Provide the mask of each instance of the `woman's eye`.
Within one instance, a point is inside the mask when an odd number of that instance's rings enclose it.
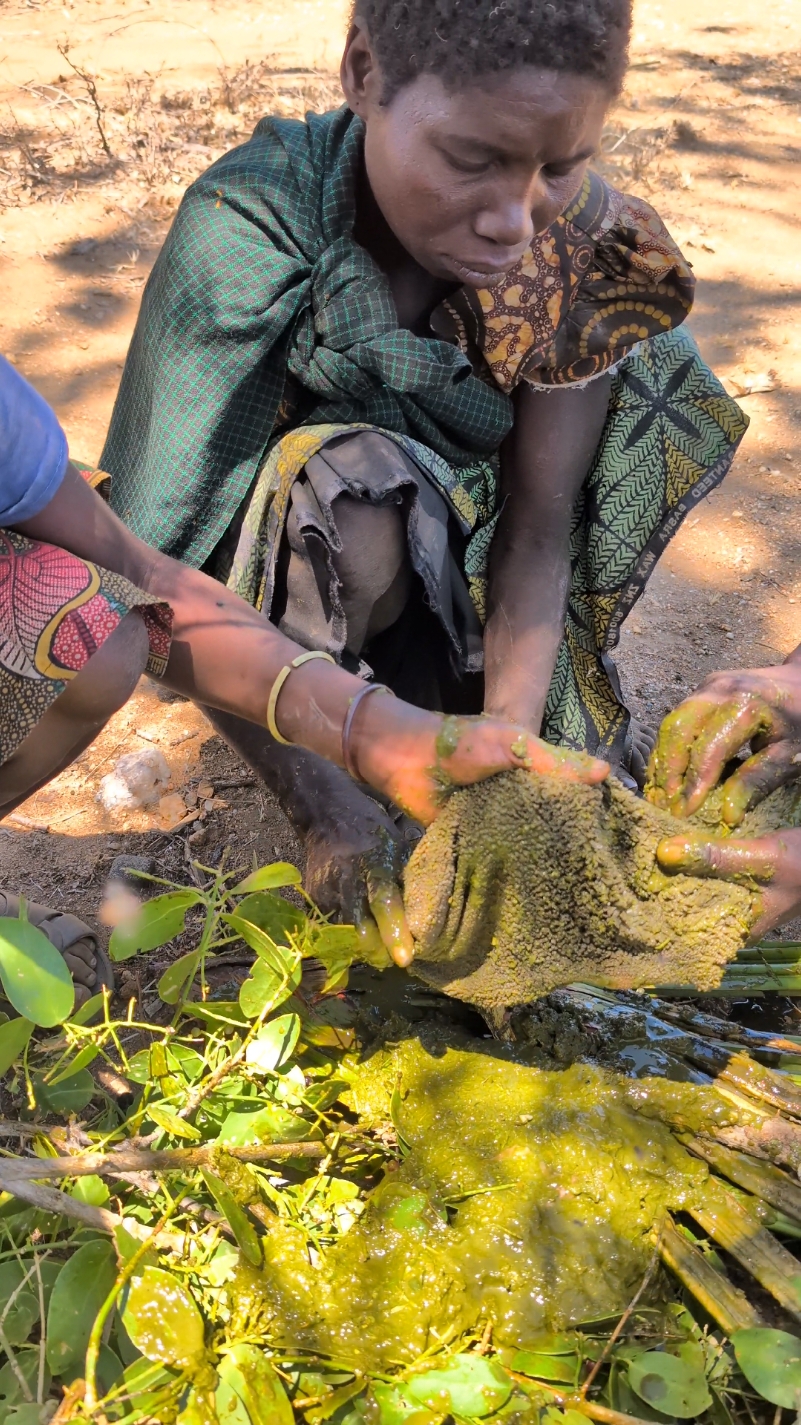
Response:
[[[570,178],[580,166],[579,162],[574,164],[555,166],[545,165],[542,171],[548,181],[558,181]]]
[[[486,172],[490,166],[490,161],[469,161],[446,153],[444,156],[448,164],[454,169],[459,172],[477,175]]]

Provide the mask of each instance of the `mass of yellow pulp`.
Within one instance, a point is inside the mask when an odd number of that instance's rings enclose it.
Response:
[[[252,1302],[276,1346],[327,1355],[347,1367],[379,1372],[416,1361],[422,1353],[490,1320],[495,1345],[530,1346],[542,1332],[616,1315],[626,1307],[654,1252],[654,1231],[667,1210],[675,1212],[697,1199],[709,1170],[682,1147],[668,1126],[694,1129],[726,1118],[728,1110],[712,1089],[657,1080],[633,1080],[581,1063],[559,1072],[534,1069],[493,1043],[433,1033],[408,1038],[344,1066],[351,1081],[350,1104],[364,1128],[394,1121],[406,1154],[371,1195],[365,1211],[347,1233],[318,1255],[298,1228],[278,1219],[265,1242],[265,1270],[240,1268],[235,1293]]]

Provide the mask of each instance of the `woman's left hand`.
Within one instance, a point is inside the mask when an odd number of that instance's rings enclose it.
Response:
[[[801,913],[801,829],[788,829],[757,838],[710,837],[700,830],[692,830],[687,833],[664,839],[657,848],[657,858],[663,870],[697,876],[741,881],[748,878],[762,887],[751,938],[756,941],[767,932]]]
[[[681,817],[693,815],[718,782],[725,767],[744,743],[750,743],[752,755],[725,781],[721,817],[727,826],[739,826],[747,810],[780,786],[801,776],[801,663],[791,660],[783,665],[760,669],[713,673],[696,692],[663,720],[649,765],[645,794],[650,801]]]

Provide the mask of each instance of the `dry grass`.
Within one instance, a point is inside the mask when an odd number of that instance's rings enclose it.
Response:
[[[66,45],[62,50],[65,71],[55,84],[28,84],[19,88],[19,102],[0,114],[0,208],[21,207],[40,201],[62,202],[87,185],[114,193],[122,185],[139,187],[145,199],[157,195],[167,207],[176,205],[185,186],[209,163],[249,135],[263,114],[301,118],[308,110],[326,110],[342,101],[337,76],[310,70],[285,69],[268,59],[231,69],[220,65],[217,84],[190,89],[169,89],[157,73],[126,77],[123,93],[104,93],[102,84],[90,71],[74,65]]]

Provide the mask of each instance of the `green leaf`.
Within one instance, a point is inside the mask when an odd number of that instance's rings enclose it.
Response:
[[[447,1365],[412,1377],[407,1383],[407,1389],[412,1398],[430,1410],[441,1415],[452,1413],[462,1416],[482,1418],[493,1413],[505,1404],[512,1392],[512,1381],[502,1367],[493,1361],[475,1354],[460,1354],[451,1358]]]
[[[318,1112],[323,1112],[333,1105],[344,1091],[350,1090],[351,1086],[348,1081],[336,1079],[329,1079],[324,1081],[310,1084],[306,1089],[304,1095],[304,1103]]]
[[[270,1362],[257,1347],[243,1343],[237,1343],[218,1365],[219,1377],[235,1394],[246,1409],[250,1425],[293,1425],[293,1411],[280,1379]],[[221,1414],[221,1421],[227,1418]]]
[[[281,976],[288,979],[295,972],[300,957],[299,952],[292,947],[279,944],[262,928],[235,914],[226,914],[223,918],[263,961]]]
[[[402,1383],[385,1383],[373,1382],[372,1393],[379,1410],[379,1425],[431,1425],[443,1417],[423,1408],[409,1393],[407,1386]]]
[[[96,1045],[88,1044],[83,1047],[76,1055],[74,1059],[64,1067],[51,1079],[45,1075],[45,1081],[49,1090],[72,1077],[93,1062],[100,1052]]]
[[[549,1407],[543,1415],[541,1425],[587,1425],[588,1416],[574,1409],[560,1410],[554,1407]]]
[[[308,923],[303,911],[279,895],[266,891],[246,896],[236,907],[236,916],[262,930],[274,944],[286,948],[290,946],[293,938],[303,934]]]
[[[0,1078],[4,1075],[16,1060],[23,1052],[33,1032],[35,1026],[31,1020],[22,1017],[8,1020],[0,1026]]]
[[[84,1069],[73,1074],[64,1082],[54,1086],[45,1083],[41,1073],[35,1073],[31,1076],[37,1108],[50,1110],[56,1113],[77,1113],[82,1111],[90,1102],[97,1091],[97,1086],[88,1070]]]
[[[98,1012],[102,1010],[105,995],[101,992],[92,997],[82,1005],[70,1016],[69,1023],[73,1025],[83,1026],[89,1023]]]
[[[62,1022],[70,1016],[74,1006],[75,994],[72,979],[63,957],[43,933],[27,921],[2,917],[0,921],[0,978],[6,997],[19,1014],[41,1027],[51,1027]]]
[[[168,1067],[172,1072],[179,1071],[188,1083],[193,1083],[202,1076],[206,1068],[206,1062],[202,1055],[188,1045],[174,1042],[167,1048],[167,1061]]]
[[[135,1359],[125,1367],[123,1377],[127,1391],[133,1399],[133,1405],[141,1415],[149,1415],[151,1410],[159,1406],[161,1399],[161,1392],[176,1380],[175,1373],[139,1355]]]
[[[26,1403],[16,1404],[3,1418],[3,1425],[42,1425],[42,1418],[41,1407],[34,1403]]]
[[[105,1206],[110,1200],[109,1190],[104,1182],[98,1175],[90,1174],[77,1179],[71,1190],[71,1196],[78,1201],[94,1206],[101,1207]]]
[[[206,1168],[201,1168],[201,1174],[219,1209],[228,1221],[241,1252],[248,1262],[259,1267],[263,1264],[263,1258],[260,1240],[244,1209],[238,1204],[233,1194],[220,1177]]]
[[[338,984],[344,974],[354,962],[362,957],[362,945],[359,935],[352,925],[325,925],[315,930],[310,945],[311,954],[325,966],[327,974],[323,990],[328,991]]]
[[[182,1368],[193,1368],[204,1355],[204,1331],[202,1317],[192,1298],[176,1277],[160,1268],[147,1266],[142,1273],[134,1278],[127,1292],[122,1317],[124,1326],[132,1342],[149,1360]]]
[[[79,1248],[62,1269],[53,1288],[47,1318],[47,1362],[53,1374],[61,1376],[73,1366],[82,1366],[91,1330],[98,1312],[113,1286],[117,1273],[114,1250],[109,1240],[93,1240]]]
[[[199,1019],[214,1028],[221,1026],[227,1028],[232,1023],[243,1026],[247,1025],[247,1021],[241,1010],[237,1001],[216,1001],[204,1003],[189,1000],[185,1005],[184,1012],[191,1017]]]
[[[190,1389],[185,1405],[176,1418],[176,1425],[219,1425],[219,1421],[215,1406],[214,1394],[207,1388],[195,1382]]]
[[[319,1405],[309,1408],[304,1412],[308,1425],[321,1425],[339,1412],[344,1405],[361,1393],[364,1388],[364,1382],[359,1380],[332,1391]]]
[[[146,1114],[149,1119],[170,1135],[193,1141],[200,1141],[202,1136],[199,1130],[193,1125],[162,1106],[148,1104]]]
[[[170,965],[164,972],[158,982],[157,991],[162,1001],[169,1005],[175,1005],[180,997],[183,987],[194,975],[200,963],[199,952],[195,950],[184,955]]]
[[[246,1053],[246,1061],[252,1068],[265,1073],[275,1071],[285,1064],[292,1056],[300,1034],[300,1019],[296,1013],[283,1015],[265,1024],[248,1047]]]
[[[142,904],[135,917],[114,929],[110,938],[109,951],[111,958],[117,962],[125,960],[140,952],[159,948],[178,936],[184,930],[187,911],[193,906],[202,903],[203,897],[197,890],[182,889],[156,897]]]
[[[221,1376],[215,1394],[215,1407],[218,1420],[223,1425],[250,1425],[250,1417],[241,1399]]]
[[[575,1355],[577,1351],[577,1339],[573,1336],[559,1333],[543,1332],[530,1335],[526,1334],[527,1350],[538,1354],[552,1356],[562,1356]],[[511,1369],[518,1369],[513,1365]]]
[[[576,1384],[578,1367],[578,1357],[562,1355],[558,1356],[524,1350],[516,1353],[511,1362],[511,1369],[517,1373],[545,1381],[560,1382],[570,1384]]]
[[[314,1128],[305,1120],[278,1105],[268,1105],[252,1113],[232,1111],[222,1123],[217,1143],[243,1147],[274,1143],[284,1143],[313,1139],[322,1140],[322,1134],[319,1128]]]
[[[34,1272],[14,1299],[14,1303],[6,1312],[3,1328],[12,1347],[25,1344],[33,1327],[39,1319],[38,1286]],[[16,1259],[0,1263],[0,1317],[6,1309],[7,1304],[25,1279],[27,1272]]]
[[[662,1413],[681,1419],[692,1419],[708,1408],[712,1400],[704,1374],[698,1367],[665,1352],[648,1351],[630,1363],[628,1370],[628,1380],[631,1387],[641,1399]]]
[[[279,862],[258,869],[251,873],[229,893],[235,895],[275,889],[289,885],[301,885],[302,877],[298,869],[289,863]]]
[[[15,1418],[7,1414],[8,1407],[22,1406],[24,1399],[22,1390],[9,1362],[0,1369],[0,1419],[4,1421]],[[17,1364],[32,1393],[36,1397],[38,1384],[39,1362],[39,1350],[33,1347],[16,1353]],[[45,1393],[49,1391],[51,1378],[49,1369],[45,1369],[44,1384]],[[42,1407],[36,1406],[37,1416]]]
[[[795,1410],[801,1406],[801,1339],[787,1332],[770,1328],[753,1327],[735,1331],[731,1337],[737,1363],[747,1381],[767,1400],[775,1405]]]
[[[259,957],[253,966],[250,975],[241,986],[239,996],[239,1004],[244,1014],[250,1019],[254,1019],[264,1011],[276,1008],[298,988],[301,978],[301,962],[298,956],[296,967],[288,978]]]

